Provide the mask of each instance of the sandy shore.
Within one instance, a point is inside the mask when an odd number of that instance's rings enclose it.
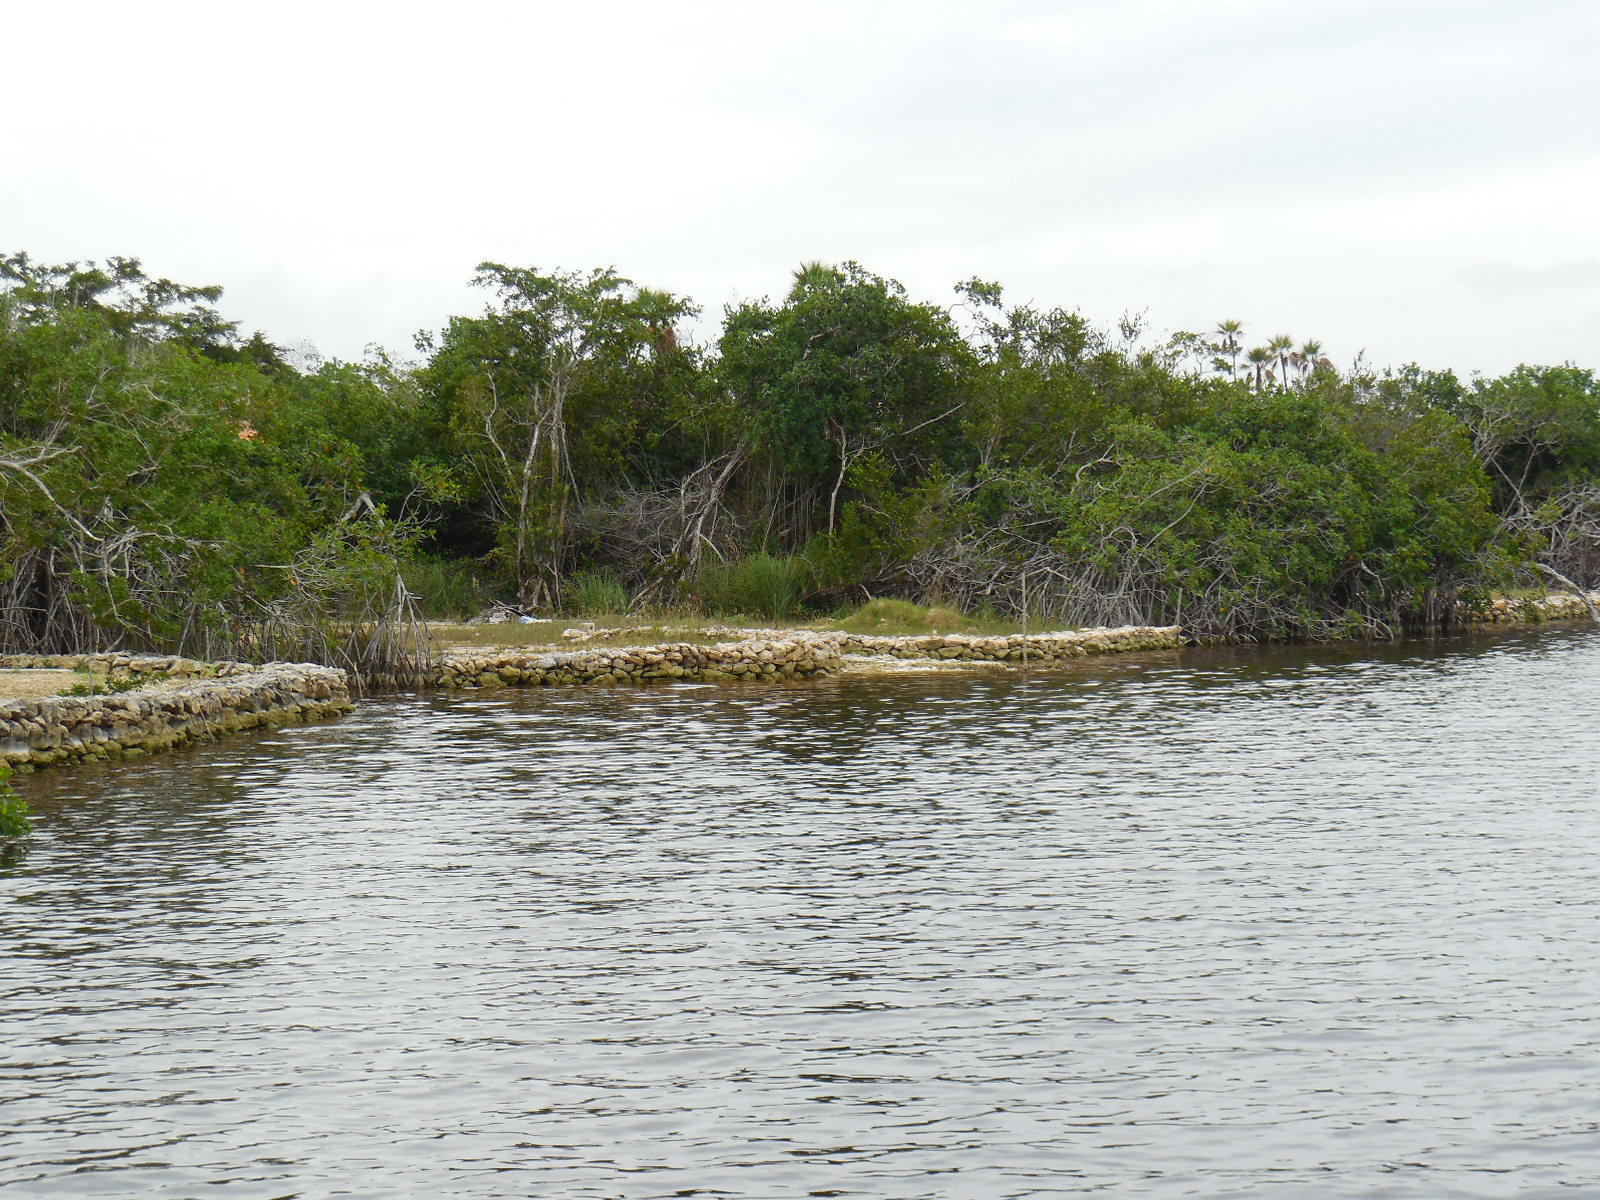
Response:
[[[26,670],[0,670],[0,697],[11,699],[25,699],[32,700],[59,695],[83,679],[74,671],[61,669],[30,669]]]

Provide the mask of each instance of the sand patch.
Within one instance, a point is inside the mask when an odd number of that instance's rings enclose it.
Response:
[[[76,683],[83,682],[83,676],[76,672],[64,669],[25,669],[21,670],[0,670],[0,698],[34,700],[58,695],[70,688]]]

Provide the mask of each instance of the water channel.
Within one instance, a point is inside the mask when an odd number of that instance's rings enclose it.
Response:
[[[1568,627],[1408,645],[1200,651],[1089,661],[1064,670],[843,678],[795,685],[553,689],[378,699],[342,722],[249,735],[152,760],[57,770],[22,779],[39,831],[29,857],[0,870],[0,1195],[24,1197],[607,1197],[1530,1197],[1600,1193],[1600,632]]]

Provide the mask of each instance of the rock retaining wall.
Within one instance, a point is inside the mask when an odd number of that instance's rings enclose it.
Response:
[[[480,654],[458,652],[441,657],[435,684],[447,688],[585,683],[638,683],[658,679],[701,680],[758,680],[826,675],[840,670],[847,654],[933,661],[964,660],[1039,664],[1090,655],[1182,647],[1187,641],[1180,627],[1130,627],[1041,634],[986,637],[959,635],[891,637],[801,631],[710,646],[677,643],[645,647],[550,651],[511,650]]]
[[[122,672],[121,678],[145,676],[155,685],[120,694],[0,701],[0,757],[20,770],[57,763],[140,756],[240,729],[299,722],[342,714],[352,708],[345,672],[312,664],[274,663],[258,668],[236,663],[203,664],[177,659],[178,667],[157,668],[152,664],[175,660],[113,656],[30,658],[12,656],[0,659],[0,664],[13,667],[74,666],[85,660]]]
[[[994,661],[1015,663],[1056,661],[1090,655],[1177,648],[1189,642],[1180,627],[1130,627],[1098,628],[1050,633],[985,636],[955,634],[893,637],[852,634],[829,635],[837,638],[843,652],[920,659]]]
[[[1590,610],[1579,597],[1572,593],[1557,593],[1539,597],[1497,598],[1482,610],[1472,614],[1468,619],[1483,623],[1534,623],[1592,619]],[[1600,609],[1600,593],[1589,593],[1588,600]]]
[[[798,637],[759,639],[709,646],[674,643],[644,647],[554,651],[507,650],[490,653],[454,653],[441,656],[435,682],[439,687],[454,688],[511,685],[529,686],[583,683],[639,683],[657,679],[700,681],[754,680],[807,677],[831,673],[841,666],[838,643],[827,638]]]
[[[173,679],[230,677],[258,670],[250,664],[230,661],[205,661],[165,655],[139,655],[123,653],[105,653],[86,655],[0,655],[0,669],[34,669],[49,668],[90,671],[95,674],[120,679]]]

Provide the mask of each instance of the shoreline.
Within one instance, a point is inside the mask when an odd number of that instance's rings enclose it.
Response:
[[[93,655],[44,657],[42,668],[53,671],[98,666],[106,668],[99,678],[134,683],[132,688],[89,695],[57,695],[38,698],[0,698],[0,759],[22,774],[45,766],[111,759],[138,758],[240,730],[319,720],[353,711],[346,672],[314,664],[269,663],[259,667],[238,663],[207,663],[170,656]],[[0,656],[0,670],[27,670],[27,656]]]
[[[894,637],[798,630],[753,630],[758,636],[707,646],[681,643],[560,650],[538,647],[504,649],[498,652],[451,651],[437,657],[434,686],[449,689],[506,686],[637,683],[658,679],[719,682],[833,675],[846,669],[847,660],[880,658],[937,670],[954,664],[1039,665],[1096,655],[1178,648],[1193,642],[1179,627],[1130,627],[1004,635],[929,634]]]
[[[458,647],[433,656],[427,678],[407,690],[471,690],[512,686],[641,686],[659,681],[753,683],[835,676],[1042,667],[1093,657],[1207,644],[1176,626],[1130,626],[1023,634],[934,633],[885,636],[845,632],[710,625],[704,633],[739,635],[739,640],[705,644],[666,641],[642,645],[594,645],[632,631],[583,627],[566,630],[567,646]],[[145,755],[244,729],[334,718],[355,709],[346,672],[315,664],[206,662],[177,655],[0,655],[0,760],[23,773],[45,766]],[[1460,632],[1591,620],[1589,607],[1575,595],[1496,599]],[[4,683],[36,672],[49,673],[48,688],[87,673],[104,691],[89,695],[5,694]]]

